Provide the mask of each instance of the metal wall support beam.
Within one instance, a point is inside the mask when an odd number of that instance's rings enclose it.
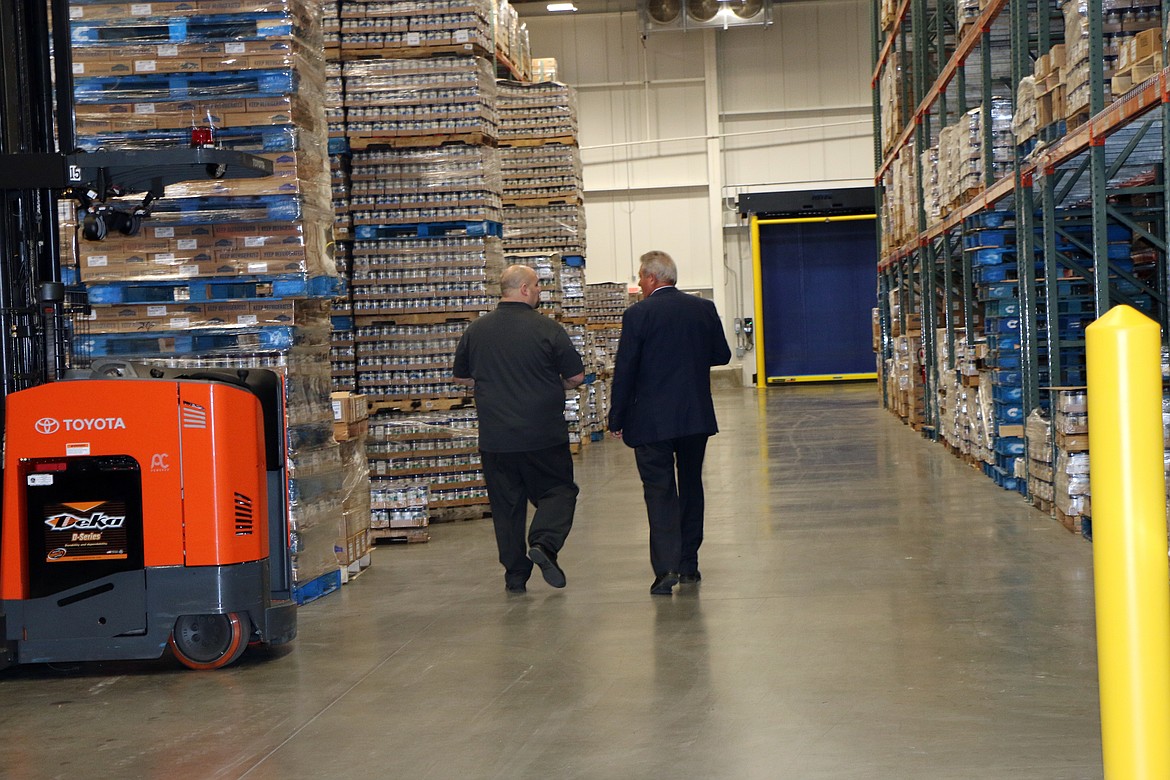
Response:
[[[1009,7],[1010,12],[1012,44],[1011,49],[1011,99],[1014,113],[1020,108],[1016,105],[1018,91],[1015,87],[1023,77],[1032,74],[1032,62],[1028,27],[1029,15],[1027,2],[1012,2]],[[1019,153],[1015,157],[1015,167],[1018,172],[1020,166]],[[1017,179],[1017,190],[1020,183]]]
[[[966,83],[966,65],[965,63],[956,69],[956,75],[955,79],[957,104],[957,116],[962,117],[968,110]]]
[[[976,333],[974,315],[974,294],[972,254],[961,250],[961,277],[962,321],[968,344],[972,344]]]
[[[935,284],[937,269],[933,242],[929,242],[919,250],[920,262],[921,295],[923,304],[921,315],[925,375],[924,390],[924,431],[930,439],[938,439],[938,429],[937,422],[939,418],[938,397],[938,372],[936,343],[937,301],[935,290]]]
[[[985,31],[981,38],[981,65],[982,87],[981,95],[982,101],[981,119],[982,127],[982,145],[985,186],[989,187],[995,182],[994,167],[993,132],[992,107],[993,103],[992,88],[992,73],[991,40],[989,31]]]
[[[1021,358],[1022,410],[1025,419],[1039,404],[1039,339],[1037,311],[1035,232],[1035,221],[1032,173],[1023,174],[1021,157],[1017,146],[1013,165],[1016,217],[1017,273],[1019,281]],[[1012,43],[1011,80],[1013,87],[1032,71],[1031,40],[1029,29],[1029,8],[1026,2],[1012,2],[1010,6]],[[1017,90],[1013,88],[1011,94],[1013,111],[1018,111]],[[1043,3],[1037,3],[1042,12]]]
[[[954,359],[956,322],[955,317],[956,300],[955,294],[954,254],[952,250],[949,231],[940,235],[941,245],[941,255],[943,263],[943,289],[942,294],[943,316],[943,322],[946,329],[947,361],[945,368],[952,370],[956,368]],[[960,242],[958,251],[962,251]]]
[[[900,49],[904,57],[906,52],[910,52],[910,66],[913,72],[910,82],[912,86],[911,99],[907,106],[907,122],[916,121],[912,113],[921,101],[927,87],[925,68],[925,43],[921,40],[925,27],[925,19],[923,9],[924,0],[911,0],[910,7],[911,25],[903,25],[903,34],[915,33],[913,41]]]
[[[1089,108],[1091,117],[1096,115],[1105,109],[1104,94],[1104,67],[1094,67],[1104,62],[1103,25],[1103,0],[1087,0],[1087,12],[1089,47],[1089,77],[1090,93]]]
[[[947,0],[936,0],[934,21],[935,25],[935,35],[937,50],[937,59],[936,74],[940,71],[943,65],[949,59],[947,45],[946,24],[949,14],[953,14],[955,9],[955,3]],[[945,101],[945,90],[941,91],[940,99]]]
[[[1162,154],[1161,183],[1162,191],[1161,195],[1163,212],[1161,229],[1164,235],[1170,231],[1170,101],[1163,97],[1162,106],[1157,110],[1161,116]],[[1164,252],[1159,255],[1155,282],[1162,301],[1170,300],[1170,252]],[[1158,310],[1158,320],[1162,329],[1162,342],[1164,346],[1170,344],[1170,305],[1159,303]],[[1164,24],[1170,18],[1170,0],[1161,0],[1161,18]],[[1170,47],[1170,39],[1163,35],[1162,47],[1163,53],[1163,63],[1168,62],[1167,58]]]
[[[1111,307],[1108,277],[1108,239],[1106,157],[1106,150],[1103,139],[1099,139],[1089,149],[1092,204],[1092,221],[1093,237],[1092,256],[1094,260],[1092,278],[1094,289],[1096,317],[1100,318]]]
[[[1105,138],[1091,138],[1089,152],[1092,213],[1094,273],[1093,278],[1097,318],[1101,316],[1110,308],[1108,277],[1108,248],[1106,204],[1107,198],[1107,170]],[[1087,0],[1090,76],[1089,114],[1094,116],[1104,109],[1104,69],[1093,65],[1104,62],[1102,0]]]
[[[1041,1],[1037,3],[1037,34],[1038,54],[1042,55],[1048,52],[1051,48],[1051,7],[1048,2]]]
[[[1164,234],[1170,231],[1170,102],[1164,101],[1159,110],[1162,117],[1162,147],[1163,151],[1161,176],[1163,217],[1161,228]],[[1164,252],[1158,256],[1159,263],[1155,281],[1161,300],[1158,307],[1158,320],[1162,328],[1163,346],[1170,344],[1170,305],[1164,302],[1170,299],[1170,252]],[[1170,0],[1163,0],[1163,19],[1170,18],[1164,15],[1170,12]],[[1164,50],[1167,44],[1164,40],[1163,44]]]
[[[904,126],[910,121],[913,108],[918,102],[916,90],[918,78],[913,76],[910,80],[904,78],[899,80],[901,95],[901,105],[900,109],[901,125]],[[910,46],[910,25],[902,24],[899,30],[899,44],[896,49],[898,59],[904,57]]]
[[[1019,282],[1022,384],[1023,388],[1022,404],[1024,417],[1040,405],[1040,358],[1039,353],[1040,339],[1037,311],[1038,305],[1036,269],[1034,199],[1031,176],[1026,179],[1017,179],[1016,209],[1017,213],[1017,258]]]
[[[892,335],[889,302],[889,294],[892,287],[892,270],[888,267],[878,272],[878,307],[880,336],[878,358],[881,365],[880,375],[885,378],[885,363],[892,355]],[[890,399],[888,395],[888,385],[887,381],[880,381],[883,408],[890,408]]]
[[[1040,180],[1044,269],[1044,298],[1043,302],[1046,326],[1045,331],[1045,341],[1049,373],[1049,383],[1053,386],[1060,386],[1063,382],[1058,327],[1059,323],[1058,286],[1057,282],[1059,271],[1057,247],[1056,198],[1055,186],[1058,178],[1052,170]]]

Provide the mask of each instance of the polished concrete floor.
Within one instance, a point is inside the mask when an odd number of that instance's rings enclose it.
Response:
[[[184,672],[172,662],[24,667],[0,673],[0,776],[15,778],[541,778],[1044,779],[1101,777],[1090,546],[881,411],[873,385],[718,391],[717,404],[723,431],[709,448],[707,540],[701,551],[702,585],[676,589],[674,597],[650,597],[646,521],[631,451],[614,439],[589,447],[577,462],[581,495],[576,526],[561,557],[569,587],[555,591],[535,577],[526,596],[506,595],[488,520],[435,526],[430,544],[377,549],[372,567],[340,591],[302,609],[299,640],[287,651],[249,652],[239,665],[216,673]]]

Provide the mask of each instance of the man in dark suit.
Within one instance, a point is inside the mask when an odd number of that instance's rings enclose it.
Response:
[[[704,497],[701,471],[708,439],[718,431],[710,387],[710,367],[729,363],[731,354],[718,314],[712,302],[678,291],[676,263],[665,252],[651,251],[640,257],[639,284],[645,297],[624,312],[611,395],[608,429],[633,449],[642,481],[650,528],[650,556],[655,578],[650,590],[653,595],[671,595],[677,582],[696,583],[701,579],[697,554],[703,538]]]

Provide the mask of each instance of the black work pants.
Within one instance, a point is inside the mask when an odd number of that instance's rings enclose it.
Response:
[[[643,484],[650,529],[650,557],[653,570],[657,577],[668,572],[693,573],[698,572],[698,551],[703,539],[704,497],[702,470],[709,435],[697,434],[648,444],[635,447],[635,458]]]
[[[568,442],[550,448],[524,452],[481,452],[483,470],[492,514],[500,561],[505,568],[506,583],[511,585],[526,584],[534,564],[527,557],[527,550],[534,544],[539,544],[555,554],[560,551],[571,528],[579,489],[575,483],[570,449]],[[530,526],[526,531],[528,502],[537,507]]]

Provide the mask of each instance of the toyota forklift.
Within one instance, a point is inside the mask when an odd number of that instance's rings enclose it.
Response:
[[[280,375],[266,370],[213,371],[154,368],[120,361],[99,361],[83,368],[71,364],[71,318],[86,311],[85,295],[63,284],[57,204],[66,199],[77,202],[83,236],[97,241],[112,231],[134,236],[167,185],[187,180],[269,176],[272,163],[255,155],[213,148],[207,128],[193,128],[191,149],[75,152],[68,0],[0,0],[0,420],[5,438],[0,496],[0,669],[13,664],[160,658],[167,650],[192,669],[217,669],[236,661],[251,643],[282,645],[296,636],[286,495],[284,393]],[[114,198],[141,193],[142,204],[128,211]]]

